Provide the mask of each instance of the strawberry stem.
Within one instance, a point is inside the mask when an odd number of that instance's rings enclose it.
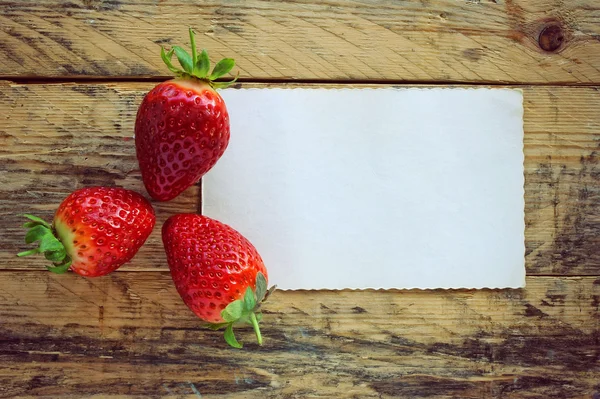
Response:
[[[40,253],[40,252],[39,248],[35,248],[30,250],[21,252],[17,254],[18,257],[22,257],[27,256],[34,254]]]
[[[261,333],[257,318],[254,312],[253,311],[250,315],[250,320],[255,332],[257,339],[258,345],[262,345],[263,342]]]
[[[221,312],[221,316],[225,323],[210,324],[208,328],[215,329],[226,327],[224,336],[227,343],[231,346],[237,348],[241,348],[241,344],[235,338],[233,331],[233,324],[245,323],[253,326],[259,346],[263,344],[262,334],[260,330],[259,323],[262,317],[260,310],[261,305],[275,288],[274,286],[267,290],[267,281],[263,273],[258,272],[256,278],[255,291],[251,286],[247,287],[243,297],[228,304],[226,308]]]
[[[191,56],[182,47],[176,46],[172,46],[171,50],[167,52],[161,47],[161,57],[169,70],[178,77],[189,78],[195,78],[205,82],[215,89],[225,88],[236,82],[238,77],[237,74],[234,79],[228,82],[217,82],[214,80],[218,79],[231,71],[235,65],[234,59],[229,58],[225,58],[218,62],[211,73],[209,75],[210,63],[206,50],[204,49],[198,55],[195,38],[195,33],[191,27],[189,29],[190,42],[192,50]],[[175,54],[182,68],[180,69],[174,66],[171,61],[173,54]]]
[[[65,273],[71,265],[72,261],[66,251],[66,249],[62,242],[58,239],[52,226],[42,219],[32,215],[24,214],[23,216],[31,220],[23,225],[28,230],[25,236],[25,242],[28,244],[38,242],[38,247],[17,254],[18,258],[39,253],[43,253],[47,260],[52,262],[53,266],[47,266],[47,269],[57,274]]]
[[[190,44],[192,51],[192,73],[195,74],[196,64],[198,58],[197,54],[197,50],[195,40],[195,33],[191,27],[189,28]]]

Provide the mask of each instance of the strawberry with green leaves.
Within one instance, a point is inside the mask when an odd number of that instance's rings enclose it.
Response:
[[[176,78],[159,84],[146,95],[138,110],[135,126],[136,152],[144,184],[148,192],[154,199],[162,201],[171,200],[196,182],[215,165],[226,149],[230,138],[230,125],[228,112],[225,103],[216,90],[232,84],[237,78],[229,82],[220,82],[214,81],[230,72],[234,66],[234,60],[229,58],[219,61],[210,73],[210,60],[205,49],[198,54],[196,48],[194,32],[189,30],[192,53],[187,53],[182,47],[174,46],[167,52],[162,48],[161,56],[168,68]],[[173,54],[178,59],[181,69],[174,66],[172,62]]]
[[[41,253],[54,265],[46,267],[54,273],[64,273],[69,269],[82,276],[91,277],[106,275],[132,259],[151,233],[155,224],[155,213],[150,203],[138,193],[121,188],[89,187],[74,191],[60,205],[51,224],[33,215],[23,215],[31,221],[25,223],[24,227],[29,229],[25,237],[26,243],[39,242],[38,247],[18,254],[24,256]]]
[[[263,344],[259,326],[261,305],[275,288],[267,289],[268,274],[260,255],[252,244],[238,232],[229,226],[213,219],[198,214],[179,214],[171,217],[163,224],[162,237],[172,278],[179,293],[186,305],[200,318],[209,323],[209,327],[216,329],[225,327],[225,340],[232,346],[238,348],[242,346],[234,336],[233,327],[238,324],[248,324],[253,327],[259,344]]]

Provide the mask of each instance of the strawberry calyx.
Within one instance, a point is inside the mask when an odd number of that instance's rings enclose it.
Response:
[[[191,55],[180,46],[174,46],[167,52],[161,46],[161,58],[171,72],[179,77],[186,78],[195,78],[208,83],[213,89],[225,88],[236,82],[238,75],[232,81],[226,82],[216,82],[215,80],[223,76],[231,71],[235,65],[235,61],[230,58],[224,58],[217,63],[209,75],[210,67],[210,61],[206,50],[204,48],[198,55],[195,40],[195,34],[191,27],[189,31],[192,53]],[[177,58],[182,69],[180,69],[173,65],[172,60],[173,54]]]
[[[58,274],[62,274],[66,272],[72,264],[72,260],[67,253],[64,245],[57,237],[56,233],[53,227],[41,218],[28,214],[21,215],[29,219],[29,222],[24,223],[23,227],[28,229],[24,240],[28,244],[39,241],[38,247],[30,250],[21,252],[16,255],[22,257],[39,253],[43,253],[46,259],[52,262],[54,266],[47,266],[48,270]]]
[[[231,346],[235,348],[242,348],[242,344],[238,342],[233,331],[234,325],[241,324],[248,324],[252,326],[256,335],[258,344],[262,345],[262,338],[259,323],[262,318],[262,314],[260,310],[261,306],[270,295],[276,288],[276,286],[267,289],[267,282],[263,273],[258,272],[256,278],[256,289],[254,290],[250,287],[247,288],[243,297],[228,304],[228,306],[221,312],[221,316],[225,322],[210,324],[206,326],[214,330],[225,328],[224,337],[226,342]]]

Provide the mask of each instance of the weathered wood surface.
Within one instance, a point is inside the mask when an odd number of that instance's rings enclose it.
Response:
[[[0,281],[0,397],[56,397],[60,395],[84,396],[157,397],[309,398],[331,397],[354,398],[597,398],[600,393],[600,280],[595,277],[572,278],[528,277],[526,290],[437,291],[363,291],[277,292],[266,306],[263,324],[264,347],[252,343],[252,331],[241,329],[237,335],[247,343],[243,351],[226,347],[220,333],[204,329],[179,298],[166,272],[124,272],[97,279],[85,279],[72,274],[57,276],[46,272],[3,272]]]
[[[0,256],[0,269],[27,269],[44,267],[44,259],[18,259],[14,255],[23,249],[21,221],[16,215],[24,211],[37,213],[50,219],[58,204],[74,188],[92,184],[118,185],[134,189],[145,194],[138,169],[132,137],[136,109],[144,93],[152,87],[152,83],[73,84],[13,84],[6,82],[0,85],[0,160],[0,225],[4,233]],[[526,224],[527,269],[529,274],[584,275],[600,275],[600,104],[600,93],[595,87],[583,88],[539,87],[524,87],[525,122]],[[158,227],[142,250],[124,270],[166,269]],[[174,213],[197,210],[197,188],[193,188],[177,200],[167,203],[155,203],[160,221]]]
[[[593,0],[567,1],[492,0],[392,1],[370,0],[356,1],[334,0],[324,2],[313,0],[281,2],[253,0],[244,2],[179,0],[144,1],[136,0],[47,0],[25,1],[0,0],[0,77],[153,76],[168,74],[158,55],[160,45],[187,44],[187,26],[197,28],[201,45],[206,47],[214,58],[229,56],[236,58],[242,77],[254,79],[387,80],[430,82],[450,81],[467,82],[568,83],[600,83],[600,3]]]
[[[34,84],[0,83],[0,397],[321,398],[600,398],[600,90],[600,3],[590,0],[460,0],[261,1],[127,0],[0,0],[0,79],[35,80]],[[263,325],[264,347],[255,346],[249,329],[238,333],[247,344],[242,352],[227,347],[219,334],[205,329],[179,298],[168,275],[158,227],[133,261],[116,273],[95,280],[44,272],[42,259],[19,260],[13,255],[24,248],[18,212],[30,211],[50,219],[58,203],[75,188],[95,184],[124,186],[146,194],[140,179],[132,138],[135,113],[144,93],[167,72],[158,54],[161,45],[187,44],[187,26],[196,27],[200,44],[208,49],[213,59],[233,55],[246,87],[264,80],[291,87],[293,81],[331,83],[517,83],[524,92],[526,236],[527,287],[523,290],[379,291],[311,291],[277,292],[267,305]],[[169,203],[154,203],[160,224],[171,214],[199,209],[198,186]],[[103,79],[108,83],[85,82],[80,78]],[[110,82],[119,78],[146,82]]]

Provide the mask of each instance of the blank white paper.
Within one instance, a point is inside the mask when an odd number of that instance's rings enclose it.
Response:
[[[269,282],[283,289],[450,288],[517,288],[525,285],[524,250],[524,228],[523,111],[521,91],[505,89],[386,89],[229,89],[222,91],[231,119],[231,142],[223,157],[203,179],[203,213],[232,226],[246,236],[260,252],[269,272]]]

